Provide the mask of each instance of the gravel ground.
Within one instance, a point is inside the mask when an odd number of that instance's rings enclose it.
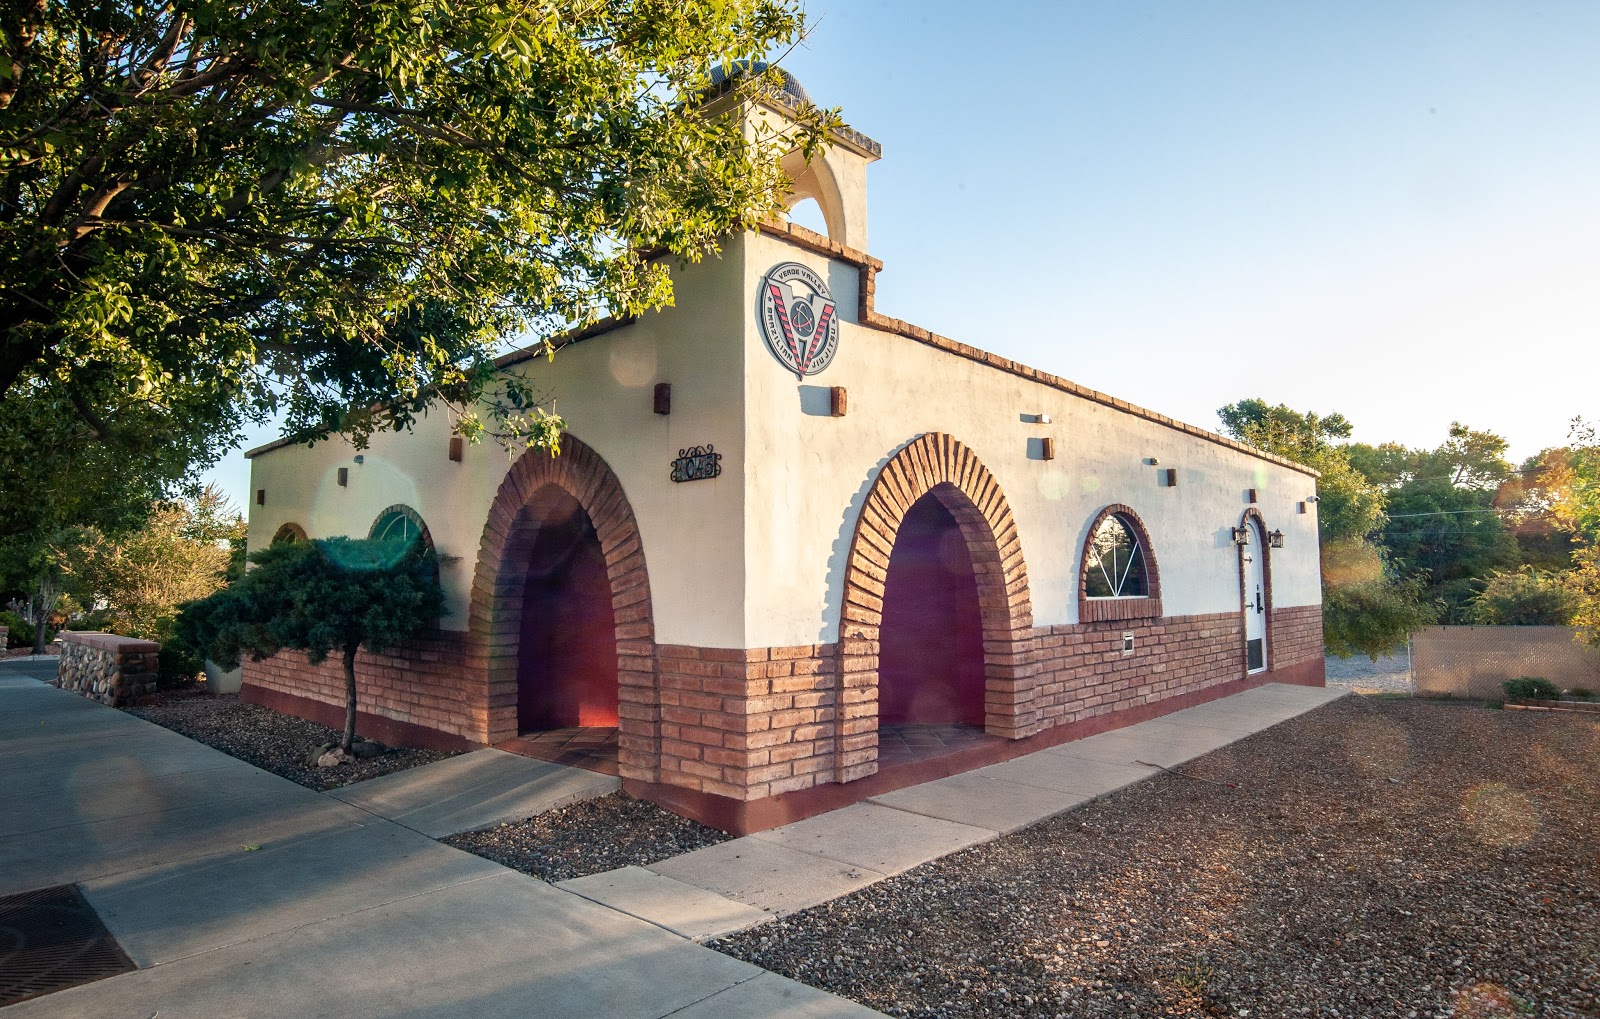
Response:
[[[1379,657],[1377,661],[1358,655],[1344,660],[1330,655],[1325,658],[1326,683],[1329,687],[1347,689],[1357,693],[1413,694],[1415,690],[1406,649],[1402,647],[1396,654]]]
[[[1189,778],[1165,775],[1023,831],[934,862],[843,898],[712,944],[721,951],[899,1017],[1073,1016],[1434,1017],[1600,1017],[1600,726],[1591,719],[1407,699],[1348,698],[1184,766]]]
[[[314,747],[338,741],[340,734],[333,729],[241,701],[237,695],[182,693],[164,694],[156,705],[124,710],[311,789],[325,790],[452,757],[456,752],[385,747],[378,756],[331,768],[308,766],[305,758]]]
[[[502,824],[491,829],[448,836],[441,841],[552,883],[632,865],[644,866],[730,839],[728,835],[620,792],[562,807],[520,822]]]

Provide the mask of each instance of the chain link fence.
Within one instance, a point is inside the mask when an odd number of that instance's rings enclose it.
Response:
[[[1500,698],[1505,680],[1527,677],[1541,677],[1565,689],[1584,689],[1600,693],[1600,650],[1575,641],[1573,628],[1552,626],[1441,626],[1425,628],[1413,637],[1410,650],[1415,692],[1421,696],[1448,696],[1478,699]]]

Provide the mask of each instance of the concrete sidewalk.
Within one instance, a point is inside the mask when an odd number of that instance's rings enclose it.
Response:
[[[701,1017],[735,1016],[858,1017],[876,1013],[696,945],[671,931],[449,847],[356,805],[300,787],[150,723],[42,684],[46,666],[24,661],[0,664],[0,850],[0,894],[75,882],[140,970],[9,1006],[0,1015],[14,1017],[187,1016],[535,1016]],[[372,804],[404,813],[405,797],[385,799],[377,789]]]
[[[681,891],[677,898],[637,875],[617,871],[561,883],[562,887],[673,929],[694,928],[693,916],[715,917],[721,934],[739,920],[733,904],[743,905],[745,925],[813,906],[938,858],[1036,822],[1160,773],[1158,766],[1170,768],[1326,704],[1347,691],[1269,684],[1234,696],[962,774],[876,796],[855,805],[697,851],[652,866],[643,873],[671,879]],[[709,891],[732,901],[722,912],[700,897]]]

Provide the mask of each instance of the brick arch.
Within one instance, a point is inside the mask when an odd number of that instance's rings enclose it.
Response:
[[[1241,516],[1238,527],[1245,528],[1253,521],[1258,527],[1257,533],[1261,541],[1262,569],[1264,586],[1266,650],[1266,666],[1270,671],[1274,654],[1274,642],[1272,634],[1273,604],[1272,559],[1270,542],[1268,538],[1269,531],[1264,518],[1256,507],[1248,507]],[[1247,593],[1243,558],[1244,546],[1237,546],[1240,611],[1243,616]],[[1248,674],[1248,636],[1241,625],[1240,643],[1242,660],[1245,664],[1244,674]]]
[[[1099,511],[1089,524],[1077,562],[1079,622],[1088,622],[1158,618],[1163,615],[1159,562],[1146,525],[1133,508],[1123,504],[1112,504]],[[1087,593],[1089,551],[1096,531],[1105,520],[1112,516],[1120,517],[1133,531],[1140,544],[1146,568],[1148,595],[1142,599],[1118,599],[1090,598]]]
[[[986,730],[1013,739],[1032,734],[1038,723],[1031,686],[1026,686],[1025,661],[1033,623],[1028,578],[1017,527],[999,484],[971,450],[950,435],[928,432],[906,445],[883,466],[862,504],[848,554],[840,629],[836,780],[849,781],[877,772],[878,683],[878,642],[889,559],[901,524],[914,503],[931,492],[961,528],[976,574],[985,648]]]
[[[487,676],[487,731],[490,744],[517,735],[517,657],[527,568],[541,513],[553,487],[575,499],[589,516],[600,542],[612,595],[618,658],[620,764],[623,777],[655,782],[659,765],[659,697],[657,692],[652,602],[646,562],[635,515],[618,478],[597,452],[572,435],[562,435],[560,455],[531,449],[515,461],[501,484],[490,509],[480,545],[471,599],[470,630],[485,660]]]

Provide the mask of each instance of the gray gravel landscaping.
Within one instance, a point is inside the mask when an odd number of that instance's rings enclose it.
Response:
[[[1406,647],[1402,645],[1396,653],[1380,656],[1375,660],[1361,654],[1342,659],[1331,655],[1325,657],[1326,685],[1331,688],[1344,688],[1356,693],[1414,694],[1415,686],[1411,671],[1411,661]]]
[[[549,882],[568,880],[631,865],[644,866],[731,839],[729,835],[620,792],[562,807],[520,822],[502,824],[489,829],[449,836],[440,841]]]
[[[898,1017],[1115,1016],[1562,1017],[1600,1016],[1600,725],[1585,717],[1496,711],[1461,703],[1351,697],[1213,753],[1168,774],[1001,839],[944,858],[824,905],[713,943],[719,950]]]
[[[375,756],[325,769],[308,764],[307,755],[314,748],[339,741],[340,733],[327,727],[242,701],[237,695],[181,692],[163,695],[156,705],[124,710],[311,789],[326,790],[455,756],[457,752],[385,747]]]

